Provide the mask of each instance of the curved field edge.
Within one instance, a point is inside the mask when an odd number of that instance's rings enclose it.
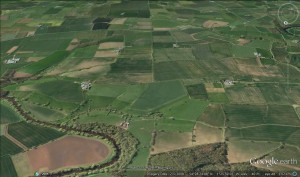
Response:
[[[118,127],[101,123],[78,124],[74,123],[70,123],[67,125],[63,124],[46,122],[34,119],[24,111],[15,99],[11,97],[2,97],[11,103],[16,109],[25,119],[28,123],[42,125],[40,126],[46,127],[53,128],[63,132],[70,132],[71,134],[75,134],[83,136],[106,139],[113,147],[115,154],[110,161],[103,163],[97,164],[87,167],[80,167],[65,169],[60,171],[54,172],[50,172],[47,176],[60,176],[78,174],[92,174],[102,172],[109,172],[113,174],[121,171],[128,165],[135,154],[138,142],[131,133],[124,130]]]
[[[31,149],[22,153],[12,156],[12,159],[16,170],[19,176],[29,176],[36,171],[43,172],[43,167],[45,164],[50,165],[50,166],[56,163],[57,158],[49,156],[46,156],[49,158],[42,159],[43,161],[38,160],[39,154],[44,153],[45,149],[49,154],[58,151],[62,148],[66,147],[68,149],[72,151],[73,147],[77,150],[75,147],[65,146],[67,145],[68,138],[75,139],[79,141],[84,141],[88,144],[82,144],[85,149],[85,145],[89,146],[87,141],[90,141],[92,143],[96,143],[100,146],[102,145],[106,147],[108,151],[104,159],[98,162],[86,162],[86,160],[80,164],[72,165],[61,166],[61,167],[46,171],[53,173],[68,170],[74,168],[87,168],[96,164],[103,164],[112,161],[116,154],[115,149],[112,143],[107,140],[97,136],[87,136],[89,135],[82,136],[81,133],[74,132],[67,135],[54,140]],[[88,150],[84,153],[93,155]],[[64,151],[63,153],[58,153],[63,156],[65,153]],[[67,160],[67,158],[63,158],[63,160]],[[92,151],[94,149],[88,148]],[[39,165],[43,163],[44,165]],[[26,170],[23,168],[27,168]]]

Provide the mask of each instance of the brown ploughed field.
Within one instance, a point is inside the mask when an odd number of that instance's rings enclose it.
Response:
[[[31,150],[27,152],[28,158],[32,168],[35,171],[41,171],[54,170],[66,167],[77,166],[82,166],[91,164],[98,163],[106,159],[110,151],[108,147],[104,144],[99,141],[91,139],[83,138],[75,136],[68,136],[58,140],[41,146],[36,149]]]

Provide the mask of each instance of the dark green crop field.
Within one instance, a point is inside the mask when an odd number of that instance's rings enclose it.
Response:
[[[58,138],[64,135],[64,133],[48,128],[35,125],[26,123],[27,122],[20,122],[18,123],[10,124],[8,128],[8,133],[16,139],[26,146],[30,148],[36,146],[46,143],[50,141]]]
[[[5,157],[1,157],[1,166],[0,175],[4,177],[6,176],[13,177],[18,177],[18,176],[13,163],[10,157],[8,156],[3,156]]]
[[[5,136],[1,136],[0,139],[1,137],[1,158],[7,155],[13,155],[23,151],[22,148],[19,147],[7,138]]]

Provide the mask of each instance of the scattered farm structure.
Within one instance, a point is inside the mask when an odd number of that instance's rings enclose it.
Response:
[[[125,121],[121,122],[119,126],[124,129],[128,129],[129,125],[129,122]]]
[[[254,55],[257,57],[261,57],[261,54],[257,52],[254,52]]]
[[[228,79],[224,81],[224,85],[226,86],[230,86],[234,85],[234,81],[232,80],[228,80]]]
[[[89,90],[91,87],[91,83],[89,82],[82,82],[81,85],[82,90]]]
[[[6,60],[5,61],[6,64],[14,64],[20,61],[20,58],[16,58],[15,54],[13,57],[13,58]]]

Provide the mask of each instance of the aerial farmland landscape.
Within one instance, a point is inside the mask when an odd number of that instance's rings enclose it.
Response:
[[[1,1],[0,23],[1,27],[1,85],[0,154],[1,162],[0,177],[30,177],[37,176],[58,177],[62,176],[75,177],[143,177],[156,176],[185,177],[194,176],[229,177],[300,176],[300,1],[209,1],[147,0],[41,1],[28,0],[14,1]]]

